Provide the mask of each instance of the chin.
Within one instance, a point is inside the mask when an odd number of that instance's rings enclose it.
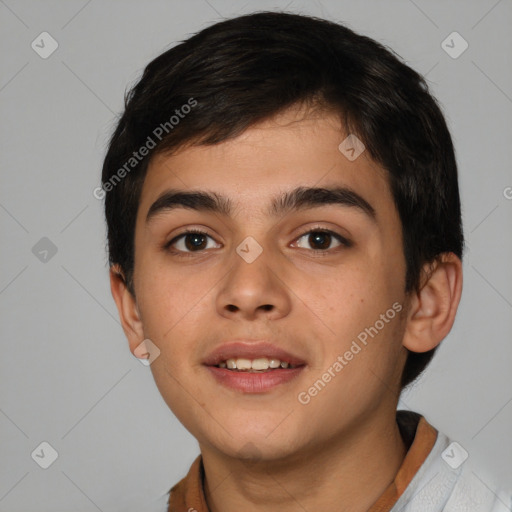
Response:
[[[222,433],[222,438],[211,439],[211,430],[204,432],[209,438],[207,443],[215,446],[215,449],[230,457],[250,462],[275,461],[286,458],[293,454],[299,448],[294,441],[295,436],[289,428],[281,430],[275,428],[280,422],[275,422],[272,427],[265,425],[245,431],[241,428],[232,432],[237,432],[231,436],[224,431]]]
[[[245,462],[252,463],[257,463],[274,462],[285,459],[294,454],[295,452],[290,445],[289,442],[285,444],[277,442],[270,442],[268,440],[256,439],[251,440],[243,440],[237,446],[234,442],[228,447],[224,447],[224,450],[221,449],[226,455]]]

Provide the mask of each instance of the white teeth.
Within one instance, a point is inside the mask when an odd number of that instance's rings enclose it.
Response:
[[[267,370],[269,367],[269,360],[266,358],[259,358],[252,361],[252,369],[257,370]],[[237,363],[237,367],[238,369],[238,365]]]
[[[240,370],[250,370],[252,366],[251,361],[251,360],[243,358],[237,358],[236,361],[236,368]]]
[[[284,368],[282,369],[291,368],[295,368],[295,366],[288,363],[275,358],[260,357],[252,360],[245,358],[230,358],[219,363],[218,367],[232,370],[249,371],[247,370],[263,371],[271,369]]]

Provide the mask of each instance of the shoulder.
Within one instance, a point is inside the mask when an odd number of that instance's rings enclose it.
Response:
[[[436,441],[430,453],[393,508],[393,512],[512,512],[512,490],[498,487],[493,484],[492,478],[487,471],[474,465],[466,450],[458,443],[450,439],[441,432],[437,432]]]

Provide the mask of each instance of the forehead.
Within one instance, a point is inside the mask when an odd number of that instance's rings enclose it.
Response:
[[[270,213],[272,201],[279,195],[298,187],[332,187],[341,186],[353,191],[362,197],[377,210],[394,207],[388,184],[387,172],[374,162],[364,150],[354,161],[346,157],[352,154],[340,151],[348,146],[344,142],[349,135],[343,127],[337,115],[324,113],[308,114],[296,109],[290,109],[277,116],[252,126],[239,136],[214,145],[204,146],[186,146],[171,154],[158,154],[150,161],[140,199],[139,215],[145,217],[154,202],[168,190],[180,190],[187,191],[204,190],[213,191],[227,198],[236,212]]]

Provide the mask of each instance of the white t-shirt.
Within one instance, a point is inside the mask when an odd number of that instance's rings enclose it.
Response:
[[[390,512],[512,512],[512,492],[508,489],[495,488],[488,480],[488,474],[474,467],[471,459],[460,445],[451,441],[447,436],[439,432],[434,446],[424,462]]]

